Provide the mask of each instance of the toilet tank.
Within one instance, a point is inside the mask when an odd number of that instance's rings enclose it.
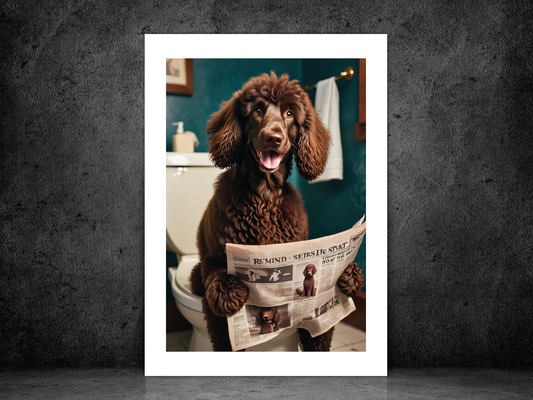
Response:
[[[208,153],[176,153],[166,152],[166,232],[167,250],[174,252],[181,255],[197,254],[198,250],[196,246],[196,234],[198,226],[209,201],[213,195],[213,185],[216,178],[222,171],[214,166],[210,160]]]

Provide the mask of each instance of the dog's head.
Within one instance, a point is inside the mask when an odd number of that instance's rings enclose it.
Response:
[[[265,174],[276,172],[286,160],[291,158],[289,153],[294,153],[298,171],[305,179],[312,180],[322,174],[326,164],[331,139],[329,133],[320,120],[312,105],[308,95],[300,86],[296,80],[290,81],[288,75],[284,74],[278,78],[273,71],[270,76],[265,74],[252,78],[228,101],[223,103],[220,110],[212,114],[205,133],[210,135],[210,156],[215,165],[220,168],[226,168],[246,161]]]
[[[310,264],[306,266],[303,271],[303,275],[306,277],[310,277],[316,274],[317,270],[316,266],[314,264]]]
[[[258,324],[269,324],[278,323],[280,320],[280,314],[276,307],[271,307],[269,308],[260,308],[260,309],[257,315],[257,320]]]

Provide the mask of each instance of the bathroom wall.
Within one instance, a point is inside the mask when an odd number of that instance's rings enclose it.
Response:
[[[359,61],[354,59],[303,59],[302,64],[302,80],[304,84],[311,85],[321,80],[338,75],[348,66],[352,66],[354,70],[354,77],[350,82],[343,79],[337,81],[340,100],[340,115],[341,141],[343,152],[343,180],[335,180],[310,184],[298,175],[298,186],[304,198],[309,217],[310,239],[332,234],[348,229],[365,214],[366,204],[366,142],[355,142],[355,125],[359,117]],[[364,239],[359,251],[355,260],[364,272],[366,267],[366,239]],[[315,90],[309,92],[311,99],[315,101]],[[361,291],[366,292],[366,283]]]
[[[358,77],[359,65],[358,60],[350,59],[251,59],[194,59],[193,63],[194,75],[194,90],[192,96],[167,94],[167,124],[166,139],[167,151],[172,151],[172,137],[176,131],[176,127],[172,126],[172,122],[183,121],[185,130],[191,130],[197,134],[200,144],[196,151],[206,152],[208,148],[207,137],[204,133],[207,119],[214,111],[218,110],[222,101],[228,100],[235,91],[239,89],[248,78],[273,70],[279,75],[285,72],[305,85],[311,85],[323,79],[337,75],[349,65],[354,68],[355,76],[351,81],[341,80],[337,82],[340,99],[340,118],[344,163],[344,180],[309,184],[294,171],[290,178],[291,182],[301,190],[309,214],[310,238],[315,238],[336,233],[349,228],[365,213],[366,199],[365,173],[366,169],[366,142],[355,142],[355,124],[358,120],[359,103],[358,99],[359,87]],[[363,272],[366,266],[365,240],[363,242],[356,259]],[[177,264],[175,253],[167,253],[167,266]],[[170,302],[172,298],[169,284],[166,297]],[[315,90],[308,92],[314,102]],[[361,291],[366,292],[366,284]]]

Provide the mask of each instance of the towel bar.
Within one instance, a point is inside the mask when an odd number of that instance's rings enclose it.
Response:
[[[336,76],[335,79],[336,80],[343,78],[348,81],[352,79],[354,75],[354,71],[352,67],[348,66],[345,70],[340,73],[340,75]],[[308,91],[311,90],[316,89],[316,84],[311,86],[306,86],[305,85],[304,90]]]

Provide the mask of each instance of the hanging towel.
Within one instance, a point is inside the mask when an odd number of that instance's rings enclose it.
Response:
[[[332,143],[328,160],[323,174],[316,179],[309,182],[312,183],[328,181],[334,179],[343,180],[343,161],[341,139],[339,115],[339,95],[336,82],[334,76],[328,79],[317,82],[315,102],[315,108],[322,122],[331,133]]]

